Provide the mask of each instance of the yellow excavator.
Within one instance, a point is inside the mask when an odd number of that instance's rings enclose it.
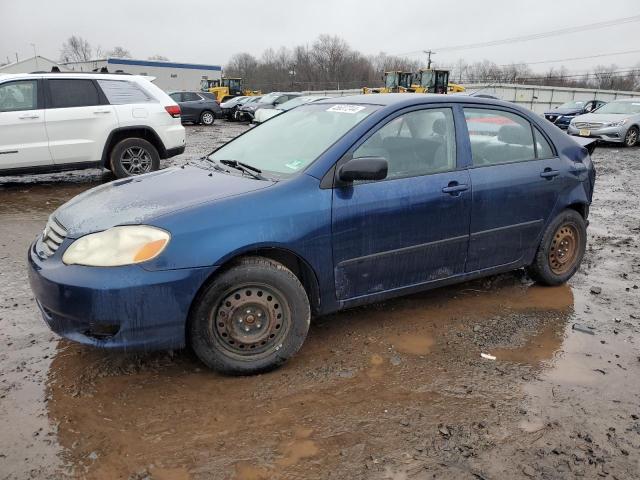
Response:
[[[252,90],[244,90],[242,85],[243,81],[242,78],[224,78],[214,80],[204,79],[201,82],[201,91],[212,93],[216,95],[216,100],[220,103],[231,98],[242,95],[245,96],[255,96],[262,95],[262,91]]]
[[[449,71],[438,69],[421,69],[415,73],[396,71],[385,72],[383,78],[385,83],[384,87],[364,87],[362,90],[364,94],[377,93],[433,93],[442,94],[464,92],[465,88],[463,86],[449,82]]]

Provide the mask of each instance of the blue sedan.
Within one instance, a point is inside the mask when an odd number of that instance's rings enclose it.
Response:
[[[565,283],[578,269],[585,251],[587,218],[596,177],[589,150],[537,115],[512,104],[496,100],[463,96],[404,94],[382,94],[329,99],[298,107],[250,130],[206,156],[179,167],[108,183],[83,193],[56,210],[29,251],[29,280],[46,323],[59,335],[89,345],[116,349],[171,349],[189,345],[206,365],[224,373],[247,374],[268,370],[282,364],[301,348],[313,316],[524,267],[542,285]]]

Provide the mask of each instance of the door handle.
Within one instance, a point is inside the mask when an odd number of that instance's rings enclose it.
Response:
[[[443,193],[447,193],[453,196],[457,196],[461,193],[460,192],[468,190],[468,185],[464,184],[460,184],[456,181],[450,181],[447,187],[443,187],[442,190]]]
[[[97,109],[99,110],[94,110],[94,113],[97,114],[106,114],[110,113],[110,110],[108,109]]]
[[[36,119],[40,117],[40,115],[36,114],[23,114],[18,117],[20,119]]]
[[[545,178],[551,180],[555,177],[559,175],[560,175],[560,171],[551,169],[552,168],[546,168],[540,173],[540,177]]]

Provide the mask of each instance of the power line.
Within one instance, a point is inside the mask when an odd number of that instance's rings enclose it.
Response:
[[[514,65],[533,65],[553,63],[557,63],[561,62],[579,60],[597,58],[638,53],[640,53],[640,48],[635,50],[623,51],[598,54],[587,56],[566,58],[562,59],[549,60],[532,62],[513,62],[509,64],[502,64],[498,66],[504,67]]]
[[[432,49],[439,52],[448,52],[452,51],[473,49],[512,43],[530,41],[585,31],[620,25],[640,21],[640,15],[633,15],[635,16],[626,17],[588,24],[549,31],[491,41],[458,45],[456,46],[445,46],[438,48]],[[399,56],[404,56],[422,53],[424,51],[414,51],[402,54],[396,54]]]

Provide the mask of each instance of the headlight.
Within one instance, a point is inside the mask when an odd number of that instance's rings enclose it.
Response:
[[[608,123],[608,126],[613,127],[617,127],[625,125],[628,121],[628,119],[624,119],[616,122],[612,122]]]
[[[170,233],[155,227],[140,225],[142,226],[133,226],[124,226],[114,227],[104,231],[84,236],[73,242],[65,252],[62,260],[66,265],[76,264],[88,266],[120,266],[144,262],[153,259],[163,251],[170,239]]]

